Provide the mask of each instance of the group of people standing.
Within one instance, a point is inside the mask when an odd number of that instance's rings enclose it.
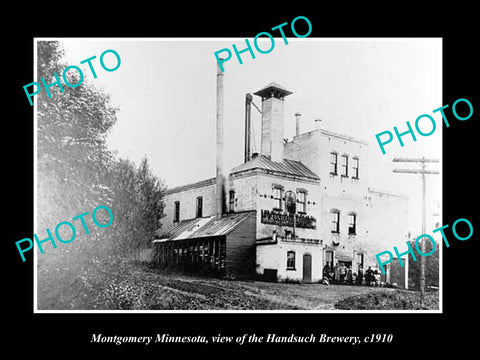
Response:
[[[330,283],[355,285],[380,286],[380,273],[375,268],[375,270],[370,267],[364,272],[362,264],[358,266],[358,271],[354,272],[351,265],[347,266],[343,263],[339,262],[334,266],[325,265],[323,272],[323,278]]]

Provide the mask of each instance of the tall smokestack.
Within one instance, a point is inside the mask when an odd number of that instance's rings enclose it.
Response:
[[[224,164],[224,110],[223,87],[223,79],[224,75],[219,66],[218,61],[217,64],[216,98],[216,171],[216,215],[218,219],[222,217],[225,209],[225,187]]]
[[[282,86],[272,82],[262,89],[253,94],[262,97],[262,126],[261,153],[270,157],[271,161],[279,162],[283,161],[284,155],[284,130],[284,97],[293,93],[287,90]]]
[[[301,113],[297,112],[295,113],[296,127],[296,136],[300,135],[301,133]]]

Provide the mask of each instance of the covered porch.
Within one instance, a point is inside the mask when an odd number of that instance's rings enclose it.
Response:
[[[183,270],[194,271],[198,271],[202,273],[213,273],[221,276],[225,275],[226,242],[225,236],[216,236],[212,237],[198,238],[175,240],[154,240],[156,249],[154,261],[162,267],[171,268],[177,268]]]
[[[163,268],[175,268],[192,272],[239,278],[253,277],[255,269],[255,253],[256,211],[247,211],[245,212],[229,213],[220,218],[215,216],[185,220],[181,222],[163,234],[160,239],[153,240],[154,252],[154,263]]]

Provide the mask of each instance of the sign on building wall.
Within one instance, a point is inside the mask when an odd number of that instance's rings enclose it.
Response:
[[[265,210],[261,210],[261,222],[265,224],[269,224],[273,225],[293,227],[294,223],[294,216],[284,212]],[[316,229],[316,219],[313,217],[300,214],[295,214],[295,227],[300,228],[312,229]]]

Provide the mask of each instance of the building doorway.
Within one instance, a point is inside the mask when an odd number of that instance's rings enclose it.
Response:
[[[338,261],[338,264],[340,265],[344,264],[343,265],[348,268],[352,266],[352,261]]]
[[[344,258],[340,260],[338,260],[337,265],[338,265],[336,273],[336,277],[335,277],[339,284],[347,284],[351,283],[352,279],[351,267],[352,263],[351,259]]]
[[[364,266],[364,254],[362,253],[356,253],[356,260],[357,264],[356,265],[358,269],[361,265],[362,269]]]
[[[311,282],[312,280],[312,258],[310,254],[304,254],[303,257],[303,282]]]

